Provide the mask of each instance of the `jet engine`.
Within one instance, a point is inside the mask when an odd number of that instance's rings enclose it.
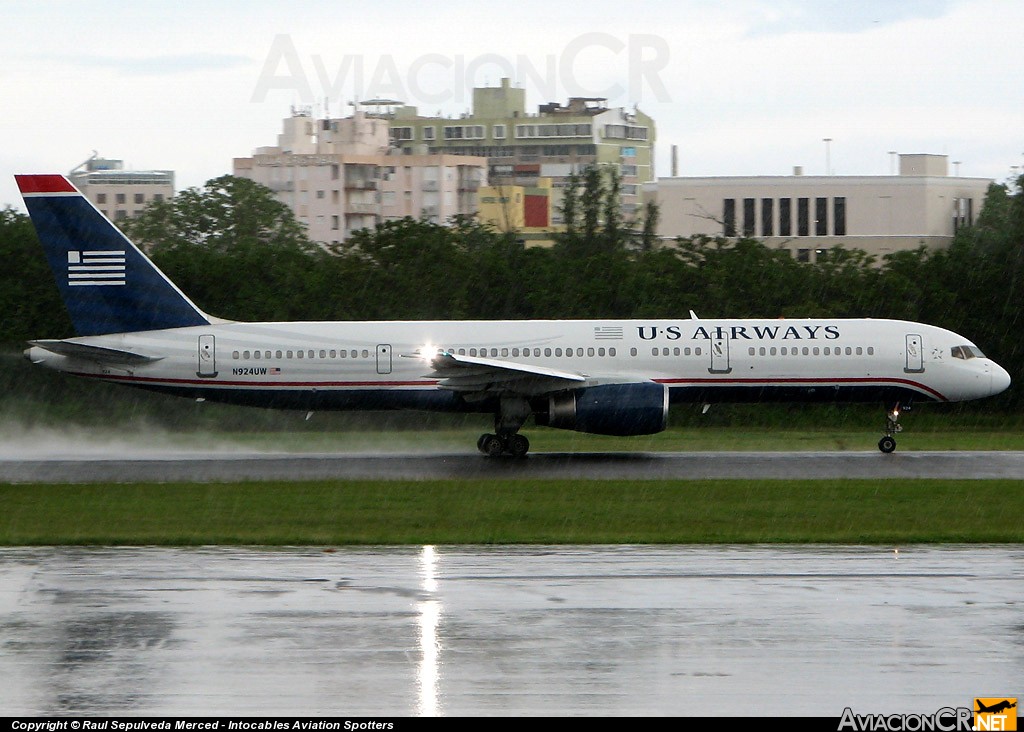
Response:
[[[537,423],[555,428],[568,429],[588,433],[621,436],[653,434],[663,431],[667,425],[669,399],[667,386],[652,382],[601,385],[562,392],[549,397],[546,415],[541,411],[537,416]]]

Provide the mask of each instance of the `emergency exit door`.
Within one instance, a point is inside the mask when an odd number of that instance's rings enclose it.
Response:
[[[212,378],[217,376],[215,346],[215,336],[211,335],[200,335],[198,341],[198,365],[197,376],[204,378]]]
[[[390,374],[392,371],[392,350],[390,344],[380,344],[376,346],[377,374]]]

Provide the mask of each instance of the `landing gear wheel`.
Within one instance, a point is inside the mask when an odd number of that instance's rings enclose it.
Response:
[[[886,454],[892,453],[896,448],[896,442],[895,438],[889,435],[886,435],[881,438],[878,445],[880,451]]]
[[[497,435],[490,434],[486,434],[481,437],[479,442],[481,452],[490,457],[498,457],[504,452],[505,446],[503,442]]]
[[[509,437],[507,444],[508,452],[514,457],[520,458],[526,455],[530,447],[528,439],[524,436],[520,434],[516,434]]]
[[[477,448],[481,453],[485,452],[484,445],[485,439],[490,436],[486,433],[481,435],[478,439],[477,444]]]

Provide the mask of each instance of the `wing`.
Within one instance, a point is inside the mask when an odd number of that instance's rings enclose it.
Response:
[[[428,377],[437,379],[441,388],[467,393],[491,394],[496,393],[512,393],[528,396],[534,396],[563,390],[577,386],[589,379],[586,374],[503,360],[458,355],[448,352],[438,352],[429,362],[434,371]]]
[[[28,342],[32,345],[60,355],[88,360],[101,363],[129,365],[145,363],[161,360],[164,356],[150,356],[128,351],[62,340],[37,340]]]

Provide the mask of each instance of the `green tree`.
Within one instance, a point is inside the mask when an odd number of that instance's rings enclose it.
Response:
[[[148,251],[153,259],[201,308],[217,316],[245,320],[280,320],[305,318],[330,284],[324,281],[326,253],[308,239],[304,229],[287,206],[278,201],[267,187],[243,178],[224,176],[209,181],[201,188],[191,188],[166,201],[152,203],[137,217],[119,222],[127,235]]]
[[[56,284],[33,226],[28,216],[8,206],[0,211],[0,253],[5,264],[0,269],[0,342],[6,345],[22,345],[26,340],[40,338],[60,338],[74,335],[72,324],[60,298]]]

